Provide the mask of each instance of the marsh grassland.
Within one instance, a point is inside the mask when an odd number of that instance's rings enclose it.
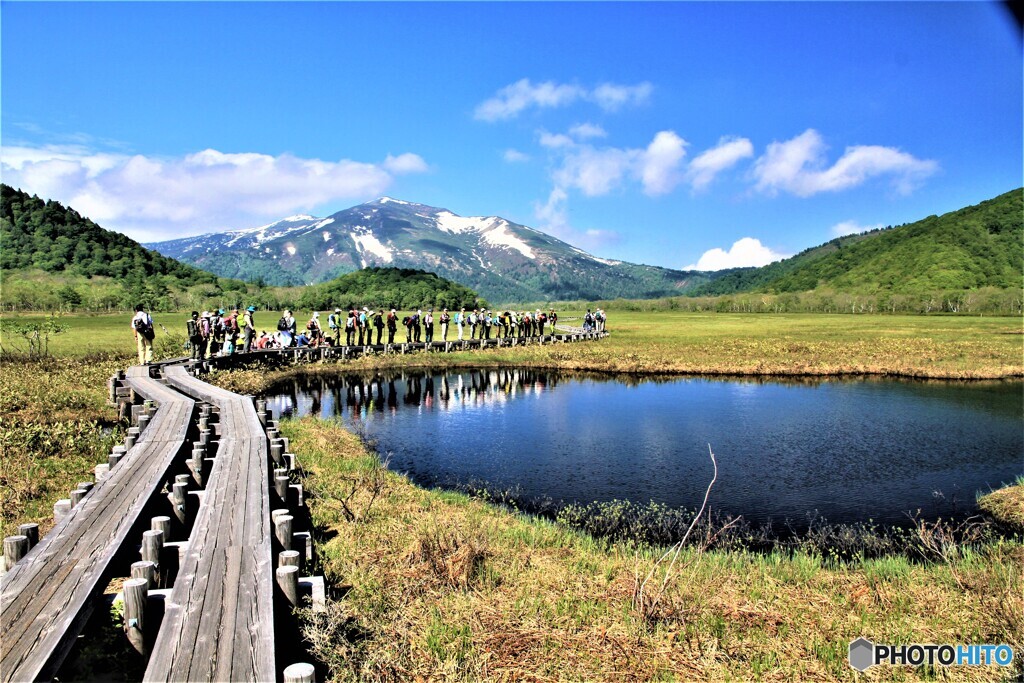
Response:
[[[377,455],[336,423],[305,418],[283,423],[305,470],[322,569],[339,594],[324,614],[303,614],[312,648],[335,680],[1010,680],[1024,673],[1024,547],[1014,534],[977,543],[960,543],[939,529],[922,534],[920,554],[842,560],[810,550],[767,552],[703,550],[699,541],[662,560],[666,548],[602,540],[548,521],[451,492],[425,490],[383,467]],[[610,338],[594,343],[359,359],[343,369],[524,366],[597,371],[764,375],[870,374],[962,379],[1024,377],[1024,335],[1018,318],[610,312]],[[127,316],[64,317],[68,329],[50,339],[50,358],[30,359],[17,352],[17,339],[5,338],[0,377],[0,489],[4,533],[26,520],[49,526],[53,503],[90,473],[124,429],[105,402],[105,381],[115,370],[134,363]],[[979,667],[875,667],[860,675],[847,666],[847,645],[859,636],[886,643],[1010,643],[1018,653],[1011,671]],[[269,372],[254,368],[213,377],[222,386],[255,394],[290,373],[338,373],[339,365],[325,364]],[[1022,533],[1024,481],[982,499],[981,507]],[[180,335],[185,315],[153,316]],[[157,347],[165,356],[179,353],[177,337]],[[270,327],[278,314],[262,312],[258,319]],[[580,312],[560,310],[563,320]]]

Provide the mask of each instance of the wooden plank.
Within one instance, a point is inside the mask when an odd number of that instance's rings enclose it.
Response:
[[[0,599],[0,680],[9,681],[52,677],[80,631],[91,610],[92,599],[105,587],[105,576],[111,561],[128,540],[127,535],[152,497],[182,446],[180,425],[189,421],[194,402],[181,394],[163,394],[163,403],[139,441],[112,471],[4,577]],[[148,377],[133,376],[130,381],[141,390],[167,389]]]

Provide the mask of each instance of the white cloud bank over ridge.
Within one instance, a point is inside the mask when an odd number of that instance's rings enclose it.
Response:
[[[382,194],[397,174],[426,172],[427,163],[415,153],[388,156],[380,165],[343,159],[336,162],[300,158],[287,154],[276,156],[254,153],[225,153],[211,149],[181,157],[165,158],[98,153],[79,147],[23,147],[3,147],[0,166],[6,183],[37,195],[58,200],[107,228],[118,230],[144,242],[246,226],[313,208],[333,200],[360,199]]]
[[[754,163],[753,174],[757,190],[773,196],[780,190],[802,197],[807,197],[823,192],[833,192],[858,186],[874,176],[889,176],[896,191],[907,195],[938,170],[938,163],[932,160],[920,160],[909,154],[894,148],[872,145],[847,147],[843,155],[830,167],[825,167],[827,146],[819,133],[813,129],[808,130],[789,141],[769,143],[765,154]]]
[[[705,252],[696,263],[685,266],[682,270],[714,271],[740,267],[759,267],[788,257],[788,255],[777,253],[765,246],[756,238],[746,237],[736,241],[728,251],[720,248],[714,248]]]
[[[869,231],[883,228],[885,225],[880,223],[868,226],[861,225],[857,222],[853,220],[841,222],[833,226],[830,231],[833,237],[840,237],[853,234],[857,234]]]
[[[636,106],[647,102],[653,90],[652,84],[645,82],[634,85],[625,85],[609,83],[600,84],[591,90],[575,84],[561,84],[550,81],[534,84],[527,77],[498,90],[496,94],[476,107],[474,113],[476,119],[491,122],[511,119],[530,108],[555,108],[567,106],[577,101],[591,101],[606,111],[615,111],[626,106]]]

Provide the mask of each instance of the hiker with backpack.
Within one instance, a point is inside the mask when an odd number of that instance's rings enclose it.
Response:
[[[456,316],[457,334],[457,338],[460,342],[463,340],[463,329],[466,322],[466,316],[465,309],[464,306]]]
[[[422,311],[418,309],[416,313],[412,315],[413,341],[418,344],[421,340],[422,320],[423,316]]]
[[[430,344],[433,340],[434,319],[433,318],[432,309],[428,309],[427,313],[423,319],[423,324],[425,335],[425,342]]]
[[[310,319],[306,324],[307,334],[309,338],[310,346],[317,346],[322,343],[323,333],[319,320],[319,312],[314,311]]]
[[[338,346],[340,344],[341,322],[341,308],[335,308],[333,313],[330,314],[328,318],[328,325],[334,346]]]
[[[539,336],[544,337],[544,329],[547,322],[547,315],[538,308],[536,313]]]
[[[232,355],[236,349],[236,345],[239,333],[238,319],[239,311],[235,307],[228,316],[224,318],[223,322],[224,332],[224,340],[223,355]]]
[[[366,306],[364,306],[358,315],[358,346],[369,345],[369,327],[368,310]]]
[[[405,327],[407,331],[407,343],[411,343],[413,336],[413,325],[412,316],[406,316],[402,318],[402,323]]]
[[[211,310],[210,325],[210,331],[209,354],[211,358],[219,355],[223,344],[224,338],[223,322],[222,317],[225,312],[221,309]]]
[[[277,338],[279,345],[283,348],[292,346],[296,335],[296,321],[291,311],[286,309],[277,324]]]
[[[383,309],[379,309],[374,312],[372,318],[372,325],[376,330],[376,345],[381,345],[384,326],[384,315]]]
[[[132,320],[130,326],[132,330],[136,341],[139,361],[139,365],[147,365],[152,361],[153,351],[153,347],[152,342],[155,336],[152,317],[145,311],[145,307],[141,304],[135,305],[135,315]]]
[[[475,339],[479,322],[478,310],[475,308],[469,317],[470,329],[471,327],[470,335],[470,339]]]
[[[199,322],[199,311],[192,311],[190,318],[186,321],[187,332],[190,348],[190,359],[194,361],[200,359],[199,352],[201,344],[201,336]]]
[[[396,309],[392,308],[387,317],[388,343],[389,345],[394,343],[394,337],[397,330],[397,314]]]
[[[355,339],[356,325],[357,322],[356,317],[356,311],[353,309],[349,311],[345,323],[346,345],[349,346],[353,345]]]
[[[252,350],[255,337],[255,321],[254,319],[255,307],[250,305],[246,309],[241,321],[238,323],[243,335],[243,352],[249,353]]]
[[[448,328],[450,320],[450,316],[447,308],[444,308],[439,319],[441,332],[442,341],[445,342],[447,337]]]

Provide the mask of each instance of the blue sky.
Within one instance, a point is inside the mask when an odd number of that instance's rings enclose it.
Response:
[[[1022,185],[1022,66],[1020,33],[1001,5],[981,2],[687,3],[48,3],[2,2],[1,84],[3,181],[72,206],[103,226],[145,241],[261,225],[297,212],[323,216],[382,195],[442,207],[462,215],[496,215],[546,231],[600,256],[671,267],[757,265],[820,244],[842,233],[917,220],[985,200]]]

